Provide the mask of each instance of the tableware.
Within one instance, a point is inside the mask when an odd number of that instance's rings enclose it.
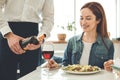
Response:
[[[120,71],[120,67],[113,65],[111,65],[112,69]]]
[[[113,65],[111,65],[111,66],[113,70],[112,73],[113,71],[114,76],[114,80],[120,80],[120,67]]]
[[[52,42],[44,42],[44,44],[42,46],[42,52],[43,58],[47,61],[49,61],[52,57],[54,54],[54,47]]]
[[[113,71],[114,76],[114,80],[120,80],[120,58],[116,58],[114,61],[113,59],[114,63],[115,64],[111,65],[111,66],[113,70],[112,73]]]
[[[42,50],[42,54],[43,58],[47,61],[45,62],[48,63],[50,59],[51,59],[54,54],[54,47],[52,42],[44,42],[41,48]],[[43,75],[46,75],[49,80],[49,74],[50,76],[48,64],[44,69],[45,74]]]
[[[64,72],[72,74],[92,74],[97,73],[101,71],[101,68],[97,67],[96,66],[97,70],[89,71],[76,71],[68,70],[66,69],[70,66],[66,66],[61,68]],[[91,67],[93,67],[92,65]],[[87,66],[88,66],[88,65],[87,64]]]

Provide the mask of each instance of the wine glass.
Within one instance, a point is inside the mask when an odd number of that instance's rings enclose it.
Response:
[[[42,46],[42,52],[43,58],[47,61],[49,61],[52,57],[54,54],[54,46],[52,42],[45,42]]]
[[[42,55],[43,57],[47,62],[51,59],[54,54],[54,46],[52,42],[44,42],[42,46]],[[48,76],[49,74],[49,70],[48,65],[46,69],[45,67],[45,70]]]
[[[113,68],[114,80],[120,80],[120,58],[117,58],[113,60],[114,65],[110,66]]]

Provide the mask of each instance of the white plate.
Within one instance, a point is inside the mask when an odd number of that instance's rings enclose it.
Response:
[[[97,73],[101,71],[100,67],[98,71],[85,72],[78,72],[65,70],[62,68],[61,68],[64,72],[72,74],[92,74]]]

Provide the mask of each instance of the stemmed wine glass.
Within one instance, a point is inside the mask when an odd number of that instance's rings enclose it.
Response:
[[[44,42],[41,48],[42,48],[42,55],[44,59],[48,62],[52,57],[54,54],[54,46],[52,42]],[[48,71],[46,72],[48,76],[49,74],[49,70],[48,65],[46,69],[45,67],[45,71]]]

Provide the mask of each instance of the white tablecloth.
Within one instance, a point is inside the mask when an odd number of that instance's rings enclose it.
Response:
[[[60,69],[50,70],[49,72],[49,76],[47,76],[45,72],[46,72],[43,68],[39,67],[36,69],[36,70],[30,73],[19,79],[17,80],[115,80],[114,77],[113,73],[111,72],[110,72],[103,70],[97,73],[93,74],[89,74],[85,75],[84,73],[84,75],[76,74],[69,74],[64,72]]]

